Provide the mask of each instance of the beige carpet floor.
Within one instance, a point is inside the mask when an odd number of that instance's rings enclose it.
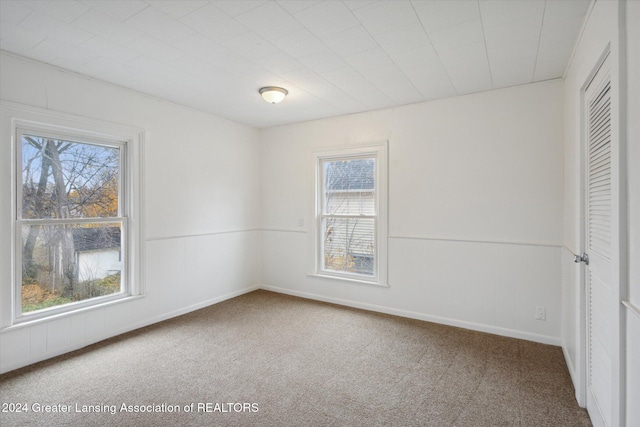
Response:
[[[561,348],[332,305],[258,290],[216,305],[95,344],[90,347],[0,376],[0,402],[26,404],[27,412],[0,412],[1,426],[161,426],[165,425],[244,426],[591,426],[587,413],[577,405]],[[67,409],[70,413],[44,412]]]

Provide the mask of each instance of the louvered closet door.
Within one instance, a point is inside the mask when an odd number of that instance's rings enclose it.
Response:
[[[586,136],[586,161],[585,228],[586,251],[589,257],[589,263],[586,267],[587,313],[587,378],[588,386],[587,407],[595,425],[612,426],[612,361],[615,353],[613,347],[612,333],[615,329],[614,296],[612,285],[611,241],[612,233],[611,214],[612,198],[611,127],[611,86],[609,70],[609,61],[607,58],[585,92]]]

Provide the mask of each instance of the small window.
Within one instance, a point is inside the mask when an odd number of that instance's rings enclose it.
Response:
[[[134,188],[140,172],[133,173],[131,159],[138,150],[132,147],[134,140],[90,132],[24,122],[15,127],[16,155],[16,183],[14,267],[15,286],[14,299],[14,321],[25,321],[99,304],[140,293],[140,284],[136,283],[132,261],[136,256],[138,234],[131,229],[133,207],[137,205]]]
[[[315,274],[379,284],[385,284],[386,266],[386,145],[381,145],[314,153],[316,177],[316,215],[314,239],[315,267]]]

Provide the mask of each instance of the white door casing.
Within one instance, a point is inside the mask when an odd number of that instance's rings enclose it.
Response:
[[[584,160],[585,180],[584,215],[584,244],[587,257],[584,274],[586,297],[586,364],[587,408],[595,426],[613,426],[616,419],[614,393],[614,366],[619,353],[618,342],[614,334],[617,329],[618,316],[615,308],[618,295],[612,262],[615,258],[614,244],[618,241],[615,237],[617,225],[614,216],[614,207],[617,200],[613,185],[615,163],[612,159],[613,131],[612,84],[609,56],[607,56],[585,89],[584,104],[585,141]]]

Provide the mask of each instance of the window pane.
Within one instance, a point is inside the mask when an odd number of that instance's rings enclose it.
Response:
[[[327,214],[346,215],[375,215],[375,205],[374,183],[375,175],[375,158],[360,159],[333,161],[325,161],[323,165],[324,169],[324,199],[323,212]]]
[[[374,236],[375,222],[373,218],[323,218],[324,244],[324,269],[372,276],[374,274],[375,240]]]
[[[54,139],[31,135],[22,135],[22,218],[27,219],[113,217],[118,216],[120,148]]]
[[[120,292],[122,288],[121,274],[122,270],[121,222],[114,223],[31,226],[22,226],[22,309],[23,313]]]

